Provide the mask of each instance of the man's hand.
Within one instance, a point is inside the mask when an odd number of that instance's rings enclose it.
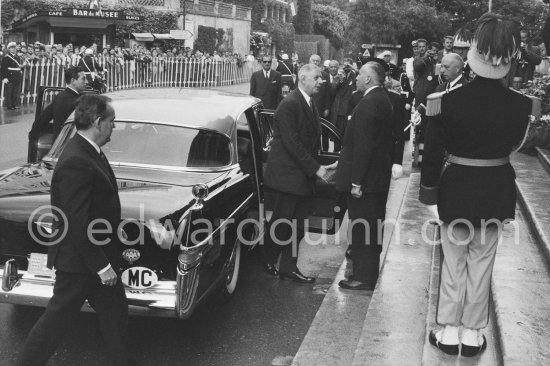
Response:
[[[393,164],[392,169],[392,178],[394,179],[398,179],[402,176],[403,172],[402,165],[398,164]]]
[[[329,109],[325,109],[323,112],[323,117],[327,117],[329,114]]]
[[[334,162],[333,164],[327,165],[324,167],[328,170],[332,170],[337,168],[338,166],[338,161]]]
[[[360,198],[362,195],[361,187],[353,186],[352,187],[350,194],[355,198]]]
[[[327,171],[326,166],[321,165],[315,175],[321,179],[326,181],[325,178],[327,174]]]
[[[102,284],[108,286],[115,286],[117,282],[117,275],[115,271],[111,268],[108,269],[108,270],[101,274],[99,276]]]

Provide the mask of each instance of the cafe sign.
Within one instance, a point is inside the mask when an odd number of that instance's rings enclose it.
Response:
[[[15,27],[35,18],[40,17],[50,17],[73,18],[102,19],[130,21],[144,21],[144,16],[127,15],[122,11],[116,10],[94,9],[86,9],[68,8],[60,11],[42,11],[34,12],[19,20],[13,23],[14,28]]]

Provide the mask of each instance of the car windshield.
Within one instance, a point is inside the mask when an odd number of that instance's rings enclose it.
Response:
[[[115,121],[116,126],[111,135],[111,141],[101,148],[112,164],[149,165],[184,168],[207,168],[228,166],[231,162],[230,141],[225,135],[212,131],[185,127],[142,122]],[[45,160],[57,160],[67,142],[76,132],[75,126],[71,123],[66,125],[46,157]]]

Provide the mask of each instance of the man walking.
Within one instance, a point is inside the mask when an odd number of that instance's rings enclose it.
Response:
[[[133,365],[126,348],[125,341],[128,307],[124,289],[118,273],[118,251],[121,244],[116,235],[121,216],[121,210],[116,179],[107,160],[100,147],[109,141],[114,126],[115,112],[108,97],[96,95],[85,95],[78,100],[75,115],[76,134],[68,143],[58,160],[53,174],[51,186],[51,204],[57,217],[55,229],[65,234],[58,243],[48,248],[48,267],[57,270],[53,294],[44,313],[30,332],[18,364],[23,366],[45,365],[65,335],[75,323],[83,304],[87,300],[97,314],[105,344],[115,365]],[[94,226],[100,227],[105,234],[105,224],[110,232],[101,236],[93,234]],[[93,225],[98,218],[102,221],[102,225]]]
[[[8,110],[19,109],[20,107],[20,100],[22,76],[22,62],[20,58],[17,54],[15,42],[9,42],[7,46],[8,51],[2,59],[1,68],[1,74],[3,78],[3,82],[5,85],[5,92],[4,94],[6,102],[6,106]]]
[[[443,57],[440,68],[444,83],[437,86],[435,92],[447,91],[464,85],[469,81],[463,76],[464,62],[458,54],[454,53],[449,53]]]
[[[67,83],[66,89],[59,93],[54,99],[42,112],[34,123],[29,134],[29,140],[33,141],[45,133],[52,132],[54,135],[54,140],[59,134],[63,125],[69,116],[74,111],[76,101],[80,95],[80,93],[86,89],[86,76],[83,69],[78,66],[72,66],[65,71],[65,79]],[[50,123],[53,119],[53,124],[50,129]]]
[[[282,98],[282,89],[281,74],[275,70],[271,70],[272,60],[271,56],[262,56],[262,65],[263,69],[253,73],[250,82],[250,95],[258,98],[262,100],[263,104],[266,109],[276,109]]]
[[[340,281],[339,286],[346,289],[359,290],[374,290],[378,277],[383,238],[380,229],[385,218],[387,198],[391,179],[394,144],[392,135],[393,119],[392,107],[388,94],[382,87],[386,74],[384,67],[375,62],[367,62],[360,70],[357,80],[357,90],[365,90],[364,95],[356,107],[347,125],[336,175],[336,188],[346,194],[351,230],[351,258],[353,262],[353,278]]]
[[[265,184],[274,191],[273,210],[264,251],[264,268],[272,275],[302,283],[313,283],[316,278],[305,276],[297,267],[299,243],[304,238],[304,221],[308,218],[315,178],[325,179],[327,166],[321,166],[314,158],[318,151],[321,128],[318,111],[311,97],[318,91],[321,84],[321,71],[316,65],[308,64],[301,68],[298,75],[298,87],[284,98],[274,114],[274,133],[265,173]],[[279,269],[274,268],[280,255]]]

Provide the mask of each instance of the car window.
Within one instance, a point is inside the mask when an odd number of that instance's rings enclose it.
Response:
[[[111,141],[101,148],[111,163],[152,165],[187,168],[207,168],[229,166],[231,162],[230,140],[227,136],[213,131],[151,123],[115,121],[116,126],[111,135]],[[74,126],[71,124],[63,130],[48,156],[51,159],[57,159],[69,138],[74,132]]]

